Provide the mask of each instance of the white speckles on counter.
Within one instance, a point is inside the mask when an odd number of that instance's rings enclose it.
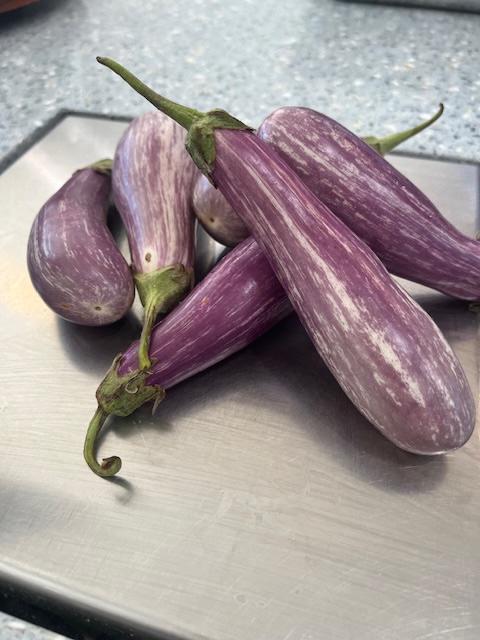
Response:
[[[480,65],[480,15],[385,6],[352,4],[328,0],[276,0],[224,2],[217,0],[179,0],[174,3],[146,0],[138,11],[126,0],[56,0],[46,0],[0,18],[0,92],[2,108],[0,123],[0,156],[8,152],[62,108],[114,114],[135,115],[148,109],[147,104],[107,70],[96,65],[95,54],[114,56],[166,95],[200,109],[223,107],[255,126],[276,107],[288,104],[301,104],[322,110],[361,134],[381,135],[409,126],[434,113],[440,101],[445,101],[446,111],[441,121],[403,147],[409,151],[473,160],[480,160],[480,83],[477,72]]]
[[[0,640],[61,640],[65,637],[52,632],[40,628],[2,613],[0,613]]]

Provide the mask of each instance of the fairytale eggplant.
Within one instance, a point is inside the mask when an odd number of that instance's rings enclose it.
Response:
[[[167,389],[238,351],[263,334],[292,310],[284,291],[269,266],[267,260],[253,239],[248,239],[229,253],[162,322],[156,325],[151,335],[150,354],[154,364],[150,371],[138,370],[138,340],[124,354],[117,358],[97,391],[98,409],[89,427],[84,448],[85,459],[94,472],[102,476],[112,476],[120,470],[121,460],[115,456],[105,459],[102,464],[97,462],[94,451],[97,434],[110,413],[121,416],[128,415],[145,402],[162,400]]]
[[[320,200],[372,249],[391,273],[428,286],[455,297],[471,301],[480,300],[480,243],[464,235],[448,222],[422,192],[367,144],[334,120],[311,109],[296,107],[285,107],[274,112],[262,124],[257,133],[262,139],[270,144]]]
[[[203,174],[200,174],[196,182],[193,194],[193,205],[195,214],[205,229],[214,239],[220,243],[230,247],[235,246],[251,234],[240,218],[238,217],[219,190],[215,188]]]
[[[194,241],[194,218],[191,203],[191,194],[194,179],[199,173],[185,149],[185,134],[182,128],[162,113],[152,112],[136,118],[129,126],[119,142],[114,158],[112,180],[113,198],[126,229],[131,255],[135,282],[145,313],[139,353],[140,368],[147,368],[151,365],[148,353],[150,332],[158,314],[167,312],[179,302],[190,289],[193,283]]]
[[[156,107],[177,121],[188,130],[187,148],[200,169],[214,182],[249,229],[269,262],[318,351],[347,395],[372,424],[398,446],[408,451],[424,454],[442,453],[460,447],[471,436],[475,419],[475,404],[463,370],[444,337],[428,315],[394,282],[373,252],[338,219],[305,185],[299,177],[268,144],[253,134],[251,129],[222,110],[204,113],[178,105],[157,94],[115,61],[99,57],[100,62],[117,73]],[[131,392],[140,391],[141,384],[129,386]]]
[[[250,235],[248,229],[226,200],[219,190],[207,179],[205,175],[201,174],[196,183],[193,196],[193,203],[195,214],[208,233],[217,241],[228,246],[234,246]],[[438,112],[430,119],[410,129],[381,138],[370,136],[362,139],[379,153],[383,155],[436,122],[443,112],[443,105]]]
[[[110,178],[111,160],[105,160],[76,172],[43,206],[34,221],[29,238],[27,252],[27,262],[31,280],[35,288],[44,301],[52,310],[65,319],[78,324],[96,326],[112,323],[124,316],[133,302],[134,288],[131,271],[116,245],[106,223],[108,205],[110,193]]]

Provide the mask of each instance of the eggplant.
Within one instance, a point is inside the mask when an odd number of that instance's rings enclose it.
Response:
[[[271,146],[255,135],[249,127],[220,109],[204,113],[177,104],[156,93],[123,67],[111,59],[99,58],[99,62],[110,68],[155,106],[187,129],[187,148],[197,165],[216,185],[250,230],[284,289],[316,348],[346,394],[365,417],[387,438],[403,450],[420,454],[439,454],[461,447],[472,434],[475,420],[475,403],[464,372],[454,353],[433,321],[390,276],[373,251],[321,202]]]
[[[195,214],[206,231],[218,242],[224,245],[231,247],[235,246],[250,235],[248,229],[226,201],[221,192],[214,188],[207,178],[202,173],[197,180],[195,186],[193,193],[193,206]]]
[[[225,358],[249,344],[292,311],[289,301],[260,249],[253,239],[249,238],[226,255],[205,278],[164,320],[156,325],[151,334],[150,353],[153,363],[150,371],[138,370],[138,354],[139,344],[136,340],[123,355],[118,356],[97,391],[98,408],[88,430],[84,450],[85,459],[92,470],[100,476],[114,475],[120,469],[121,461],[115,456],[105,459],[102,464],[96,461],[94,450],[97,435],[109,414],[124,416],[131,413],[143,403],[152,400],[159,402],[169,388]]]
[[[105,160],[77,171],[43,206],[33,222],[28,242],[27,255],[28,270],[34,287],[44,301],[53,311],[66,320],[82,325],[97,326],[113,323],[124,316],[133,302],[134,287],[130,269],[116,245],[106,223],[110,191],[110,174],[111,160]]]
[[[264,141],[268,142],[299,176],[314,194],[373,250],[391,273],[436,289],[448,295],[470,301],[480,301],[480,243],[464,235],[445,219],[428,198],[411,182],[364,142],[337,122],[322,114],[306,108],[286,107],[273,112],[262,124],[257,133]]]
[[[112,177],[113,199],[126,229],[131,255],[134,279],[144,310],[144,318],[139,355],[140,368],[147,368],[151,365],[148,353],[150,333],[158,313],[165,314],[181,300],[193,285],[194,241],[194,218],[191,201],[192,183],[199,173],[185,149],[185,133],[181,127],[158,111],[144,114],[132,121],[119,142],[114,157]]]
[[[248,229],[229,204],[219,190],[215,188],[205,175],[201,174],[196,183],[193,196],[193,203],[195,214],[207,232],[217,241],[228,246],[234,246],[250,235]],[[361,138],[370,146],[383,156],[408,139],[416,135],[434,123],[443,114],[443,104],[433,117],[410,129],[380,138],[372,136]],[[292,168],[296,170],[296,164],[294,160]],[[295,158],[298,164],[298,154]]]

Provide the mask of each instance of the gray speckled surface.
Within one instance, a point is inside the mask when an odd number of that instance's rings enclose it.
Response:
[[[8,615],[0,613],[0,640],[61,640],[65,637],[40,628],[17,619]]]
[[[343,1],[358,2],[368,2],[374,4],[386,4],[398,6],[405,6],[428,7],[438,9],[445,9],[459,11],[465,11],[480,12],[480,0],[345,0]]]
[[[114,56],[168,96],[200,108],[224,107],[254,125],[278,105],[302,104],[320,108],[360,134],[383,134],[408,126],[434,112],[440,100],[446,103],[446,112],[439,124],[405,146],[405,150],[469,160],[480,160],[480,15],[340,2],[331,0],[239,0],[232,2],[221,0],[146,0],[140,4],[123,0],[42,0],[37,4],[0,19],[0,156],[5,154],[63,107],[105,113],[136,114],[147,109],[146,103],[94,61],[95,54]]]

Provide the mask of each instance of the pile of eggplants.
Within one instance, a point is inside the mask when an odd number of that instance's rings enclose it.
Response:
[[[468,440],[475,425],[475,402],[460,363],[434,322],[389,275],[393,273],[470,302],[480,300],[480,243],[459,233],[418,189],[384,159],[383,155],[439,118],[444,106],[429,120],[412,129],[383,139],[358,137],[330,118],[305,107],[284,107],[267,117],[256,132],[224,111],[199,112],[162,97],[113,60],[99,57],[97,61],[113,70],[158,110],[133,120],[120,140],[113,161],[101,161],[80,170],[44,205],[34,221],[28,245],[28,265],[33,284],[48,306],[66,320],[89,325],[109,324],[123,316],[132,304],[135,286],[146,313],[141,337],[116,358],[97,390],[97,409],[88,427],[83,454],[92,471],[103,477],[117,474],[122,462],[116,455],[97,462],[95,452],[97,436],[110,415],[127,416],[148,401],[157,406],[168,389],[248,345],[295,310],[317,350],[350,400],[385,437],[408,452],[429,455],[456,450]],[[233,248],[192,291],[196,218],[215,240]],[[109,199],[115,204],[127,233],[132,262],[129,269],[108,229],[106,215]]]

